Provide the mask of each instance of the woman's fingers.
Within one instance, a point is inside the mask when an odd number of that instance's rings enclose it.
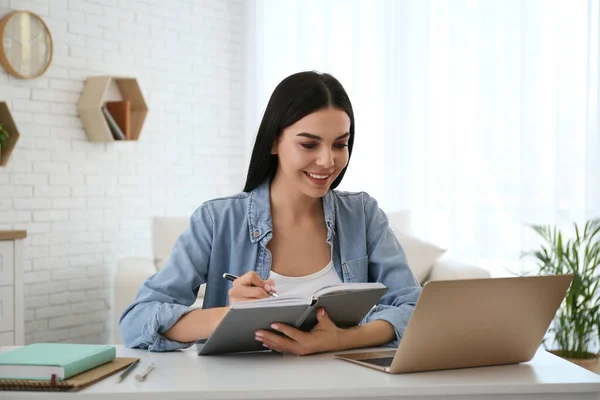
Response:
[[[248,301],[249,300],[266,298],[270,296],[270,292],[275,292],[275,289],[273,280],[262,280],[256,272],[251,271],[241,276],[233,282],[233,285],[229,292],[230,302]]]
[[[264,289],[256,287],[250,287],[244,286],[242,287],[234,287],[229,291],[229,295],[231,302],[247,301],[249,300],[260,299],[269,297],[269,295]]]
[[[270,279],[266,280],[262,280],[258,274],[253,271],[251,271],[236,279],[233,284],[233,287],[254,287],[261,288],[267,295],[271,292],[276,292],[274,280]]]
[[[262,280],[258,274],[254,271],[250,271],[240,277],[234,281],[233,286],[255,286],[261,288],[263,288],[266,282]]]
[[[265,284],[269,285],[274,288],[275,284],[274,280],[270,279],[264,280]]]

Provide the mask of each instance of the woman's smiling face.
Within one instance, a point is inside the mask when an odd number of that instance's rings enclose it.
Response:
[[[278,137],[273,145],[272,153],[278,155],[277,179],[287,182],[285,186],[294,187],[299,191],[312,198],[319,198],[325,195],[331,185],[347,165],[349,158],[348,144],[351,121],[348,115],[344,111],[334,108],[326,108],[310,114],[283,130],[282,134]]]

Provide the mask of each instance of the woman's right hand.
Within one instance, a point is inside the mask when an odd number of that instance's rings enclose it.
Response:
[[[273,280],[262,280],[255,271],[251,271],[234,280],[232,288],[228,291],[230,304],[237,302],[266,298],[270,297],[270,292],[276,292]]]

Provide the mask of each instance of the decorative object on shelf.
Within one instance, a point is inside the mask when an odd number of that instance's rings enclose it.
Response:
[[[0,126],[3,128],[0,128],[0,166],[6,166],[10,156],[18,140],[20,135],[6,102],[0,102]]]
[[[148,109],[139,85],[135,78],[125,77],[97,76],[87,78],[77,109],[85,129],[89,141],[108,142],[125,140],[134,141],[139,139],[143,125]]]
[[[130,120],[131,110],[131,102],[128,100],[122,100],[120,101],[107,101],[105,105],[107,109],[115,121],[125,137],[126,140],[130,140],[131,136],[130,126],[131,126]]]
[[[20,79],[32,79],[40,76],[47,70],[51,63],[53,55],[53,41],[48,27],[39,16],[31,12],[18,10],[6,14],[0,21],[0,63],[9,74]]]
[[[126,140],[126,137],[121,128],[117,123],[113,117],[113,116],[109,111],[105,104],[101,109],[106,119],[114,139],[117,140]]]
[[[581,232],[579,225],[574,224],[575,238],[567,238],[556,227],[533,225],[532,228],[544,241],[540,249],[523,254],[535,257],[538,262],[540,275],[573,274],[573,280],[563,303],[557,313],[548,332],[553,338],[549,351],[557,355],[592,371],[600,373],[600,353],[596,354],[591,352],[595,345],[600,342],[600,267],[600,219],[593,219],[586,222]],[[548,350],[548,346],[544,340],[544,345]]]
[[[2,123],[0,123],[0,163],[1,161],[1,153],[2,147],[6,146],[7,145],[7,141],[10,135]]]

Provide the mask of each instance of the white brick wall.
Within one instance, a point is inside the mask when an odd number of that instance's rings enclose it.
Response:
[[[244,3],[240,0],[0,0],[0,16],[14,9],[30,10],[42,16],[52,32],[55,48],[53,63],[44,76],[33,80],[16,80],[0,68],[0,101],[7,101],[22,135],[7,167],[0,169],[0,229],[26,229],[29,233],[25,243],[25,288],[26,342],[45,341],[110,342],[112,278],[118,259],[128,256],[150,256],[150,218],[159,215],[189,215],[204,200],[242,190],[245,175],[243,130],[244,74]],[[86,76],[108,74],[138,77],[149,108],[149,113],[139,142],[102,144],[88,141],[76,112],[76,107]]]

